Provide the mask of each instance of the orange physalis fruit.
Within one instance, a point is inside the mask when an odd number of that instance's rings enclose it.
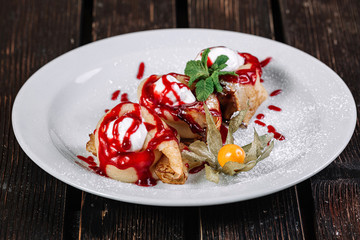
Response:
[[[244,151],[240,146],[233,144],[227,144],[222,147],[218,153],[218,161],[221,167],[223,167],[227,162],[231,161],[233,162],[244,163],[245,156],[245,152]]]

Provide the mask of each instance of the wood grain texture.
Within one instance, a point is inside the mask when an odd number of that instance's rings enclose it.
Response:
[[[188,0],[189,23],[189,27],[198,28],[222,29],[242,32],[273,39],[275,38],[271,6],[270,0],[241,1],[235,0]]]
[[[131,204],[111,200],[84,193],[82,204],[81,229],[80,236],[84,239],[184,239],[185,232],[184,231],[185,226],[184,210],[180,208],[158,207],[154,207]]]
[[[280,0],[282,20],[284,25],[285,41],[289,44],[301,49],[318,58],[337,72],[348,86],[355,99],[358,115],[360,108],[360,86],[359,82],[360,76],[360,34],[359,30],[360,22],[360,2],[353,0],[317,0],[296,1]],[[360,126],[358,117],[353,137],[343,152],[331,165],[311,179],[311,185],[313,193],[316,225],[314,226],[318,239],[360,239],[359,219],[360,205],[359,191],[360,161]]]
[[[201,235],[203,239],[302,239],[304,236],[296,189],[294,187],[275,194],[263,198],[222,206],[216,206],[205,208],[201,208],[200,214],[201,228]],[[270,1],[244,1],[246,2],[226,0],[224,1],[216,0],[189,0],[189,27],[213,28],[226,29],[235,31],[239,31],[274,39],[275,35],[272,17],[272,11]]]
[[[264,197],[232,204],[218,206],[204,207],[201,208],[201,229],[202,239],[303,239],[303,231],[298,209],[295,207],[298,205],[296,193],[296,188],[293,188],[271,195]]]
[[[94,0],[93,19],[94,17],[92,35],[94,40],[96,40],[116,35],[130,32],[163,28],[172,28],[176,27],[175,0],[164,1],[154,0],[135,0],[129,1],[123,0],[117,1],[113,0],[109,1],[98,0]]]
[[[20,148],[14,136],[11,124],[11,110],[16,94],[25,81],[40,67],[57,56],[73,48],[77,45],[79,37],[78,31],[80,27],[80,2],[76,0],[50,2],[46,1],[24,0],[4,1],[0,0],[0,14],[2,18],[0,22],[0,144],[0,167],[0,239],[61,239],[63,235],[66,185],[52,177],[35,165]]]
[[[84,192],[81,209],[79,238],[86,239],[185,239],[187,224],[185,218],[191,209],[153,207],[130,204],[98,197]],[[142,1],[138,0],[132,1],[101,1],[97,0],[94,2],[93,17],[93,40],[96,40],[120,34],[148,29],[176,27],[175,1]],[[197,216],[197,210],[194,215]]]

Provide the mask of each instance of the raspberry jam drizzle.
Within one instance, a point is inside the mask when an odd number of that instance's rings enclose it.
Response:
[[[283,91],[280,89],[278,89],[269,94],[269,96],[273,97],[278,95]]]
[[[189,174],[195,174],[199,172],[205,168],[205,162],[202,163],[202,164],[189,170]]]
[[[78,154],[77,158],[83,161],[88,164],[88,167],[94,171],[96,173],[102,176],[106,176],[106,174],[102,171],[101,170],[97,165],[93,157],[92,156],[86,157],[79,155]]]
[[[118,97],[120,93],[120,90],[117,90],[113,92],[111,98],[111,100],[116,100]]]
[[[145,66],[144,62],[141,62],[139,66],[138,71],[136,78],[140,80],[141,80],[144,74]]]
[[[240,69],[234,72],[239,76],[228,75],[224,75],[219,78],[224,81],[229,82],[244,84],[250,84],[254,85],[255,84],[257,79],[258,74],[261,78],[262,72],[261,65],[258,59],[254,56],[248,53],[238,53],[240,56],[244,58],[244,65],[248,65],[249,67],[245,69]]]
[[[128,95],[127,93],[123,93],[121,96],[121,102],[129,102]]]
[[[225,144],[228,132],[228,129],[225,125],[221,124],[220,131],[222,142],[224,144]]]
[[[141,96],[139,101],[140,105],[145,106],[153,110],[163,119],[167,119],[166,115],[170,113],[175,120],[182,120],[188,124],[192,132],[201,134],[205,134],[205,129],[198,124],[192,116],[190,112],[200,112],[204,114],[203,102],[196,102],[188,104],[183,103],[180,97],[172,88],[172,84],[178,84],[180,88],[184,87],[188,88],[185,84],[181,83],[176,83],[165,80],[165,75],[161,76],[163,80],[165,87],[161,95],[154,93],[154,89],[155,87],[154,83],[160,79],[158,75],[152,75],[145,82],[143,87]],[[173,94],[179,103],[180,104],[176,106],[172,106],[173,102],[165,96],[170,92]],[[211,114],[215,117],[221,117],[221,114],[218,110],[210,109]],[[166,74],[175,77],[180,76],[184,77],[185,81],[190,80],[187,76],[174,73],[170,73]]]
[[[264,67],[268,65],[272,59],[273,58],[269,57],[260,62],[261,67]]]
[[[260,120],[264,118],[266,116],[263,114],[259,114],[255,117]]]
[[[267,125],[265,123],[259,120],[255,120],[254,122],[259,125],[264,127]]]
[[[280,141],[285,140],[285,137],[283,135],[276,131],[276,129],[271,125],[269,125],[267,126],[268,130],[269,133],[273,133],[274,134],[274,138]]]
[[[156,129],[157,131],[154,137],[149,142],[146,149],[140,152],[126,152],[131,146],[130,137],[138,128],[142,121],[140,105],[129,103],[120,103],[106,114],[99,128],[98,135],[99,145],[98,149],[99,169],[107,177],[106,168],[108,165],[112,165],[119,169],[124,170],[133,167],[137,173],[138,179],[135,184],[142,186],[151,186],[156,185],[156,181],[152,176],[150,168],[154,162],[155,158],[153,151],[156,149],[159,144],[165,141],[177,140],[173,132],[164,126],[160,118],[153,114],[155,124],[145,124],[147,129]],[[126,117],[134,120],[126,133],[122,143],[115,137],[119,135],[117,128],[121,120]],[[127,112],[119,117],[122,107],[127,104],[134,106],[134,110]],[[108,138],[107,133],[109,125],[111,121],[115,121],[113,131],[114,138]]]
[[[260,113],[256,117],[256,121],[255,119],[254,123],[259,125],[263,127],[267,127],[269,133],[273,133],[274,134],[274,138],[280,141],[281,141],[285,140],[285,136],[276,131],[276,130],[272,125],[268,125],[268,127],[263,121],[259,121],[263,119],[264,119],[265,115]],[[270,110],[277,111],[277,112],[282,111],[282,109],[278,107],[273,105],[269,105],[268,107]],[[273,91],[269,96],[273,97],[278,95],[283,91],[280,89],[276,89],[278,90]],[[266,58],[264,61],[267,60]]]
[[[279,111],[277,112],[282,111],[282,109],[278,107],[273,105],[269,105],[268,108],[269,109],[275,111]]]

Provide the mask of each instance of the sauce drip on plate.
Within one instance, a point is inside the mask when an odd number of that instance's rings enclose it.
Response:
[[[141,80],[144,74],[145,66],[144,62],[141,62],[139,65],[138,72],[136,78],[140,80]]]

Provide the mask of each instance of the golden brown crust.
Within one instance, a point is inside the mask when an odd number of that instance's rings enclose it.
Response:
[[[204,137],[201,134],[193,132],[190,127],[189,124],[182,120],[177,117],[174,117],[171,113],[166,110],[164,110],[161,117],[163,121],[165,121],[168,125],[177,130],[181,138],[192,139],[200,139]],[[204,112],[200,109],[196,108],[186,108],[182,110],[185,116],[186,115],[191,117],[201,128],[206,129],[207,125],[205,116]],[[211,94],[205,102],[209,109],[217,112],[221,113],[220,104],[215,94]],[[183,75],[178,74],[173,76],[182,83],[188,85],[188,77]],[[142,93],[142,89],[145,82],[149,79],[144,79],[139,85],[137,90],[138,98],[140,99]],[[214,120],[217,128],[220,130],[222,120],[221,116],[214,116]],[[157,75],[156,77],[160,78],[162,75]]]
[[[223,119],[229,120],[234,112],[243,110],[248,109],[243,122],[246,126],[256,112],[257,108],[267,99],[268,95],[267,91],[263,86],[260,81],[260,75],[257,71],[257,77],[256,81],[254,85],[250,84],[244,84],[228,82],[224,82],[224,89],[223,93],[218,95],[222,108]]]
[[[154,178],[157,178],[157,174],[155,173],[155,169],[159,160],[165,157],[167,158],[167,165],[169,169],[166,172],[166,178],[169,184],[172,180],[175,184],[179,184],[184,179],[183,162],[181,156],[180,149],[177,140],[167,140],[160,143],[154,151],[154,161],[150,169]],[[106,174],[110,177],[117,180],[125,182],[135,182],[137,179],[136,171],[132,168],[122,170],[112,165],[108,165],[106,168]],[[86,145],[86,150],[97,156],[97,150],[99,147],[98,133],[98,129],[103,121],[104,117],[99,121],[95,134],[89,134],[90,139]],[[155,117],[146,107],[140,107],[141,115],[144,121],[149,124],[156,125]],[[155,128],[148,131],[143,147],[140,151],[146,150],[150,141],[154,138],[158,130]],[[134,111],[134,106],[132,102],[123,104],[119,114],[121,116],[128,112]],[[164,121],[161,120],[165,128],[169,128]]]
[[[86,150],[91,153],[95,156],[97,156],[97,153],[95,145],[95,135],[93,134],[89,134],[90,139],[86,144]]]
[[[188,177],[188,170],[184,163],[182,165],[182,173],[181,175],[176,177],[176,174],[171,166],[171,163],[169,162],[169,158],[164,155],[163,156],[157,163],[155,168],[155,172],[158,177],[162,182],[170,184],[184,184],[186,181]]]

